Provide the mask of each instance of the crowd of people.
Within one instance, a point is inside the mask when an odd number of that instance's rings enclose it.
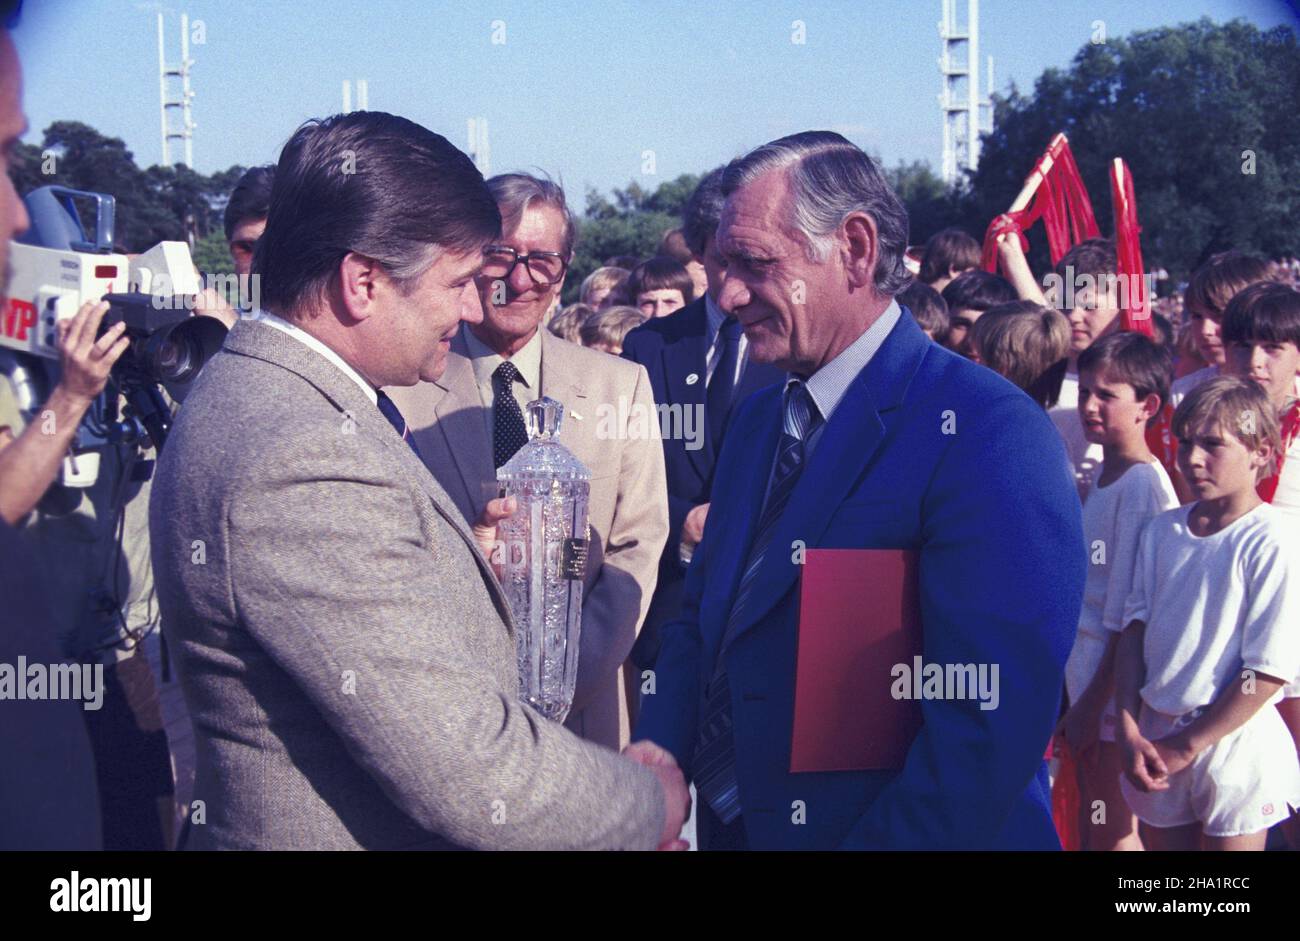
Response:
[[[1071,304],[1044,294],[1034,280],[1018,292],[1010,280],[979,270],[980,245],[970,236],[949,229],[927,242],[920,274],[931,279],[908,288],[919,322],[935,340],[1005,376],[1049,411],[1068,451],[1083,505],[1084,537],[1091,557],[1077,637],[1065,670],[1067,710],[1057,730],[1072,747],[1080,800],[1077,832],[1087,849],[1264,848],[1268,829],[1278,823],[1293,848],[1300,846],[1296,818],[1286,819],[1300,794],[1294,751],[1300,746],[1300,708],[1292,668],[1297,651],[1295,563],[1288,559],[1300,512],[1300,300],[1293,258],[1272,260],[1233,250],[1213,254],[1193,272],[1180,292],[1154,301],[1151,333],[1123,331],[1118,260],[1111,240],[1089,239],[1068,252],[1056,266],[1057,284],[1086,282]],[[1152,454],[1150,431],[1170,409],[1179,458],[1168,466]],[[999,242],[1005,271],[1028,269],[1017,239]]]
[[[1264,849],[1268,840],[1300,842],[1300,558],[1294,532],[1300,509],[1300,264],[1217,252],[1135,321],[1112,239],[1086,239],[1037,275],[1014,236],[998,241],[999,273],[982,270],[980,243],[956,228],[934,234],[910,268],[907,214],[871,157],[836,133],[811,131],[770,142],[705,175],[653,258],[613,257],[583,280],[574,305],[559,304],[579,230],[561,187],[546,177],[512,172],[487,179],[446,139],[400,116],[360,111],[300,126],[273,165],[249,170],[231,195],[224,224],[235,271],[258,280],[259,307],[220,311],[232,330],[183,403],[147,486],[121,470],[103,488],[133,478],[129,512],[86,494],[89,517],[138,521],[127,542],[101,522],[98,537],[130,560],[106,606],[90,554],[75,587],[33,594],[2,654],[108,665],[107,707],[70,734],[68,709],[15,712],[26,734],[0,740],[27,775],[6,794],[3,846],[139,848],[681,848],[693,789],[701,849],[1053,849],[1066,830],[1081,849]],[[795,677],[812,605],[798,586],[828,558],[819,551],[899,552],[915,566],[922,658],[933,666],[1001,666],[994,707],[952,690],[925,696],[903,763],[877,764],[850,753],[844,716],[811,732],[795,716],[809,680]],[[562,725],[542,718],[518,697],[515,622],[494,568],[499,523],[517,509],[498,489],[497,472],[527,440],[525,410],[543,395],[566,407],[561,439],[591,472],[580,657],[572,712]],[[69,442],[28,427],[0,442],[5,577],[62,513],[48,500]],[[104,392],[127,342],[96,301],[60,328],[65,430]],[[17,60],[7,33],[0,44],[0,121],[21,125]],[[22,202],[7,182],[0,205],[6,242],[28,225]],[[1067,783],[1077,792],[1078,820],[1053,819],[1051,791]],[[812,678],[855,703],[866,672]],[[792,744],[810,733],[830,758],[795,768]],[[638,434],[635,416],[679,409],[675,428]],[[36,740],[56,725],[67,753],[45,767]],[[847,608],[870,607],[877,584],[843,584]],[[96,596],[95,632],[72,609]],[[96,798],[72,787],[94,767]],[[354,153],[357,173],[339,174],[340,154]],[[179,681],[183,701],[158,692]]]

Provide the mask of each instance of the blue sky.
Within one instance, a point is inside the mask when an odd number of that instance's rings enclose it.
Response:
[[[466,118],[484,116],[490,122],[492,171],[539,168],[563,180],[577,206],[588,184],[604,191],[635,179],[648,189],[683,172],[700,172],[768,139],[809,128],[834,128],[891,163],[926,158],[938,169],[941,143],[938,72],[940,0],[724,0],[714,3],[632,0],[518,2],[195,0],[187,4],[115,0],[42,0],[28,4],[15,37],[23,63],[30,142],[54,119],[78,119],[125,141],[142,167],[161,161],[155,11],[164,10],[172,58],[177,54],[180,11],[203,23],[204,44],[192,46],[196,169],[203,172],[272,161],[299,122],[340,110],[343,79],[368,79],[370,108],[404,114],[467,148]],[[1285,0],[981,0],[981,50],[994,56],[998,89],[1014,81],[1025,91],[1046,67],[1066,65],[1101,19],[1109,36],[1208,16],[1220,23],[1239,15],[1264,28],[1297,20]],[[791,42],[795,20],[804,23],[805,43]],[[643,152],[654,151],[654,174],[643,173]],[[504,42],[494,43],[494,21],[504,21]]]

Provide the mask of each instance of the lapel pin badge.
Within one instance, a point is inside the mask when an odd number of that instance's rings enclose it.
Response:
[[[697,383],[699,379],[699,373],[692,373],[687,376],[685,381],[688,386],[693,385]]]

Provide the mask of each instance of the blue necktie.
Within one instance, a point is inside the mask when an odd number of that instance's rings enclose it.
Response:
[[[403,417],[395,404],[382,390],[378,394],[377,404],[381,412],[416,455],[422,459],[419,449]]]
[[[822,420],[805,386],[796,380],[787,385],[784,407],[784,425],[777,455],[777,464],[724,633],[712,678],[706,691],[706,701],[693,761],[693,776],[698,792],[725,825],[733,822],[741,813],[735,767],[735,748],[732,724],[731,697],[725,666],[725,654],[735,632],[743,622],[744,613],[767,549],[798,481],[804,463],[806,442]]]

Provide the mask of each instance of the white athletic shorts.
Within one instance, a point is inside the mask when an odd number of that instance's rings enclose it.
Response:
[[[1244,836],[1264,830],[1289,817],[1289,807],[1300,807],[1300,764],[1293,741],[1274,705],[1268,704],[1239,729],[1198,755],[1190,766],[1172,776],[1168,790],[1145,793],[1135,788],[1124,774],[1120,781],[1125,800],[1140,820],[1154,827],[1169,828],[1200,822],[1205,834],[1214,837]],[[1203,712],[1199,709],[1178,718],[1156,711],[1143,702],[1138,720],[1139,729],[1148,740],[1155,741],[1183,728]]]
[[[1074,703],[1088,687],[1099,668],[1106,648],[1107,638],[1079,631],[1065,667],[1065,683],[1070,702]],[[1116,742],[1117,718],[1113,696],[1107,703],[1102,715],[1099,736],[1101,741]]]

